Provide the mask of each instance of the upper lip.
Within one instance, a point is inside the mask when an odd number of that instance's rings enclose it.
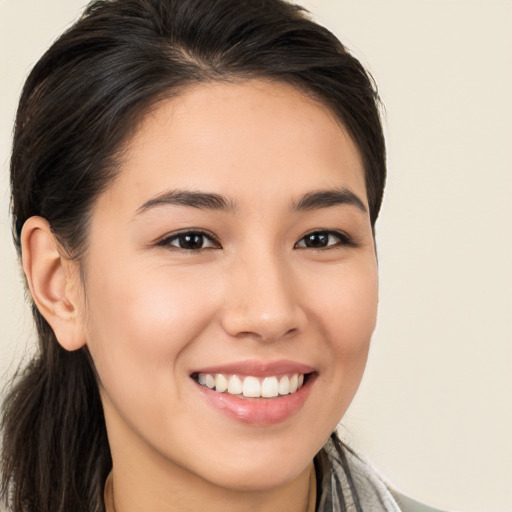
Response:
[[[309,365],[289,360],[279,360],[266,362],[254,360],[244,360],[236,362],[226,363],[218,365],[203,367],[193,371],[192,374],[202,373],[215,374],[225,374],[248,375],[258,377],[272,376],[284,374],[306,374],[314,372],[316,370]]]

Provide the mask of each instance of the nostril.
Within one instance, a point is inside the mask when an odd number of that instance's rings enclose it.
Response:
[[[299,329],[296,327],[292,328],[291,328],[286,332],[285,332],[284,336],[290,336],[294,335],[299,332]]]

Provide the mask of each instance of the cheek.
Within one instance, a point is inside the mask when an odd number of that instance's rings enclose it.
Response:
[[[131,268],[118,269],[107,274],[100,272],[91,275],[88,283],[87,308],[88,341],[90,350],[103,383],[117,379],[135,381],[138,375],[142,379],[168,378],[175,368],[180,356],[209,320],[211,307],[208,295],[201,291],[199,282],[177,273],[172,274],[161,269],[152,269],[145,266],[135,265]],[[158,368],[165,368],[166,372],[158,372]],[[144,271],[136,270],[144,267]]]
[[[375,328],[378,302],[378,281],[376,265],[370,261],[365,264],[341,271],[337,279],[325,279],[322,293],[315,298],[317,315],[324,320],[320,322],[324,330],[324,338],[329,345],[329,349],[338,367],[343,366],[343,374],[347,377],[353,373],[355,378],[362,375],[368,353],[371,337]]]

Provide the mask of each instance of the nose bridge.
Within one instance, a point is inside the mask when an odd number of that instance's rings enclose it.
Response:
[[[301,304],[296,284],[293,277],[293,272],[285,258],[280,257],[268,250],[252,251],[249,257],[237,259],[233,266],[228,293],[229,297],[223,319],[224,329],[233,336],[252,336],[262,340],[270,341],[278,339],[288,334],[302,330],[305,326],[306,316]]]

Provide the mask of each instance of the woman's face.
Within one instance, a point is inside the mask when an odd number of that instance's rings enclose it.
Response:
[[[88,346],[97,368],[114,463],[134,468],[156,466],[224,487],[240,489],[268,489],[290,481],[307,467],[344,414],[359,384],[364,368],[377,310],[377,268],[361,159],[353,142],[328,109],[287,85],[257,81],[234,84],[207,84],[194,86],[178,97],[161,102],[142,122],[123,156],[120,174],[99,198],[92,211],[89,244],[84,263],[83,323]]]

